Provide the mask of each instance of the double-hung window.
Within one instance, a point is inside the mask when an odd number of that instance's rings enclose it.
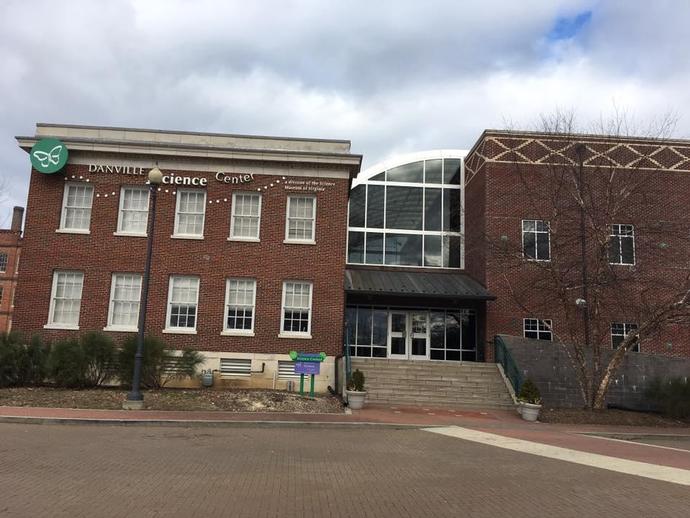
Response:
[[[311,337],[311,317],[312,295],[312,283],[308,282],[292,281],[283,282],[282,312],[281,335]]]
[[[55,328],[78,329],[83,285],[83,272],[75,271],[55,271],[53,275],[53,279],[48,322],[45,327],[50,328]]]
[[[638,330],[637,324],[631,323],[611,323],[611,341],[613,349],[617,349],[627,336],[627,335]],[[640,352],[639,338],[637,342],[630,350],[634,352]]]
[[[610,226],[609,245],[609,263],[619,265],[635,265],[634,235],[634,226],[625,224],[615,224]]]
[[[254,323],[256,288],[256,281],[252,279],[227,279],[226,284],[226,306],[224,328],[223,334],[253,334]]]
[[[59,231],[79,233],[88,233],[90,225],[91,213],[93,197],[93,188],[91,185],[78,183],[66,183],[63,197],[63,201],[60,225]]]
[[[308,243],[315,243],[316,198],[312,196],[288,196],[287,207],[286,235],[285,242]]]
[[[192,333],[196,333],[199,286],[199,278],[192,276],[171,276],[170,280],[168,297],[167,324],[165,331],[169,332]]]
[[[145,187],[140,187],[124,186],[121,190],[117,233],[121,234],[145,236],[147,231],[149,196],[149,190]]]
[[[0,252],[0,273],[5,273],[7,269],[8,263],[8,254],[4,252]]]
[[[202,190],[190,190],[179,189],[177,193],[175,224],[173,237],[177,237],[203,239],[205,210],[206,206],[206,192]]]
[[[131,273],[114,273],[112,279],[107,330],[136,331],[138,327],[138,321],[140,302],[142,278],[141,274]]]
[[[550,261],[550,232],[549,223],[541,220],[522,220],[522,233],[523,255],[527,259],[539,261]]]
[[[230,234],[230,239],[236,240],[259,241],[261,202],[261,195],[254,193],[234,193],[232,199],[232,214]]]
[[[523,321],[523,334],[525,338],[552,341],[553,339],[552,326],[552,322],[550,319],[542,320],[534,318],[525,318]]]

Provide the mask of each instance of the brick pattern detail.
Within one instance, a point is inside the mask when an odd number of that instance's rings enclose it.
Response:
[[[7,254],[7,265],[4,272],[0,272],[0,286],[2,289],[2,298],[0,301],[0,333],[8,333],[12,328],[14,308],[14,300],[17,281],[17,270],[21,252],[21,234],[20,230],[3,229],[0,232],[0,252]]]
[[[300,176],[299,180],[319,180],[334,183],[323,191],[311,194],[317,197],[316,245],[284,244],[287,195],[295,193],[274,182],[280,176],[256,174],[254,182],[245,185],[225,184],[215,180],[212,173],[165,171],[176,175],[208,176],[204,240],[172,239],[176,199],[171,186],[164,186],[158,196],[153,260],[146,327],[150,334],[161,337],[173,348],[191,347],[199,350],[265,353],[285,353],[292,349],[336,355],[341,352],[344,296],[341,278],[344,274],[346,218],[349,184],[348,171],[344,165],[342,178],[320,178],[315,168],[313,177]],[[87,172],[87,166],[67,165],[65,174],[45,175],[32,171],[25,234],[25,255],[21,265],[16,304],[16,329],[28,334],[39,333],[52,341],[87,330],[101,330],[106,326],[112,276],[114,272],[143,272],[147,238],[112,235],[116,231],[121,185],[143,185],[144,177]],[[79,270],[85,272],[79,331],[43,329],[48,317],[53,271],[59,269]],[[164,334],[169,278],[172,274],[200,276],[197,335]],[[257,280],[255,337],[222,336],[226,282],[227,277],[249,277]],[[282,284],[284,280],[313,281],[312,339],[280,339]],[[89,179],[99,197],[94,198],[89,235],[58,233],[65,178]],[[259,187],[262,195],[260,243],[229,241],[232,192],[255,192]],[[309,170],[307,165],[285,166],[285,176],[290,179],[290,167]],[[112,333],[116,342],[134,333]]]

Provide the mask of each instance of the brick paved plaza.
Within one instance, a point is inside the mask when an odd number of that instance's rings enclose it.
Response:
[[[285,425],[280,427],[184,428],[0,424],[0,517],[120,517],[179,516],[286,517],[417,517],[450,516],[485,517],[511,516],[588,517],[686,517],[690,499],[688,487],[523,454],[409,428],[358,427],[324,428]]]

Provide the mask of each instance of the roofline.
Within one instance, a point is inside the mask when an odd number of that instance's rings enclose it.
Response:
[[[417,297],[455,299],[492,301],[496,300],[497,296],[490,294],[485,296],[481,295],[468,295],[427,293],[411,292],[405,292],[377,291],[350,289],[345,289],[345,293],[368,295],[394,296],[409,297]]]
[[[690,146],[690,139],[654,137],[634,136],[572,132],[568,133],[560,132],[552,132],[525,130],[507,130],[485,129],[466,155],[469,156],[474,153],[479,144],[489,136],[516,137],[533,137],[547,139],[561,139],[565,138],[573,140],[585,140],[603,142],[624,142],[648,144],[658,144],[662,143],[666,145],[673,144]]]
[[[328,139],[316,138],[294,137],[275,136],[263,135],[253,135],[211,132],[201,132],[178,130],[165,130],[146,128],[120,127],[118,126],[100,126],[73,124],[43,123],[36,123],[36,127],[80,129],[99,130],[127,131],[136,132],[152,132],[164,134],[174,134],[219,137],[228,137],[252,139],[265,139],[291,141],[314,142],[349,144],[351,145],[351,141],[346,139]]]
[[[468,152],[461,149],[439,149],[435,150],[428,150],[397,155],[368,167],[357,175],[353,183],[353,187],[390,168],[418,161],[439,158],[459,158],[464,159]]]

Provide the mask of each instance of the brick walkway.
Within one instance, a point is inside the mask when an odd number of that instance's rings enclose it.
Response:
[[[411,429],[353,427],[327,430],[307,427],[265,428],[174,428],[0,424],[0,517],[151,517],[155,516],[310,517],[434,517],[463,516],[479,518],[503,516],[522,517],[546,516],[553,517],[686,517],[689,499],[687,487],[537,457]]]

